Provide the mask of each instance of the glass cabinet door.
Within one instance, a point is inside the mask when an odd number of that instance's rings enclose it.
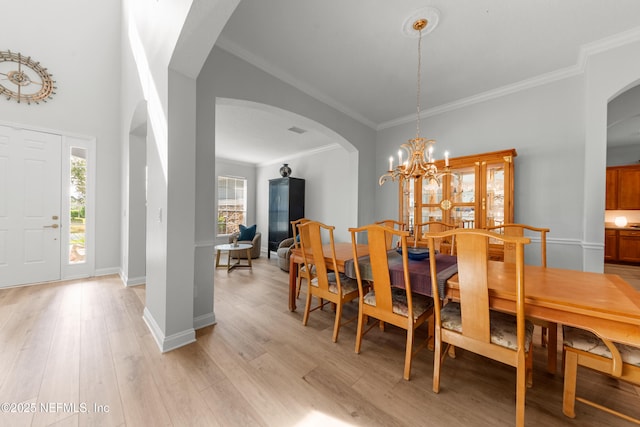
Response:
[[[443,199],[443,182],[431,181],[424,179],[423,178],[421,188],[421,206],[418,221],[421,223],[432,221],[443,221],[443,212],[441,207],[441,203]]]
[[[476,216],[476,167],[468,167],[455,170],[454,174],[445,178],[449,187],[449,206],[443,206],[443,208],[450,207],[447,217],[447,222],[462,228],[475,228]]]
[[[500,151],[450,159],[450,173],[441,173],[440,182],[430,181],[425,178],[400,180],[400,218],[412,231],[416,223],[439,221],[465,228],[483,228],[513,222],[513,194],[514,188],[513,177],[515,149]],[[444,169],[444,165],[437,164],[439,172]]]
[[[485,220],[485,226],[488,227],[505,224],[505,170],[504,163],[498,164],[489,164],[486,166],[485,185],[485,190],[486,198],[484,202],[486,215]]]

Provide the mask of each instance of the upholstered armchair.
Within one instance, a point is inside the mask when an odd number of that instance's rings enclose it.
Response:
[[[295,246],[294,243],[294,237],[288,238],[282,241],[279,245],[277,250],[278,262],[279,267],[283,270],[289,272],[289,267],[291,251]]]
[[[238,243],[252,243],[253,247],[250,252],[252,260],[260,256],[261,248],[261,232],[256,232],[253,240],[249,241],[238,241]],[[247,259],[246,251],[238,251],[234,253],[234,257],[238,257],[242,259]],[[230,235],[228,240],[230,244],[236,239],[237,239],[240,233],[237,232]]]

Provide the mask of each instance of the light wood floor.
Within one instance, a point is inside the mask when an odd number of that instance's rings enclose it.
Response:
[[[637,290],[640,292],[640,266],[628,265],[621,264],[605,263],[604,266],[604,272],[610,274],[617,274],[623,278]]]
[[[0,425],[5,426],[103,426],[356,426],[512,426],[515,418],[515,369],[460,350],[456,359],[447,359],[443,367],[440,395],[431,391],[433,354],[425,349],[415,357],[411,381],[402,380],[405,333],[390,326],[384,333],[374,328],[364,339],[361,355],[354,354],[355,323],[342,328],[338,344],[331,343],[332,312],[312,312],[308,327],[301,326],[302,311],[292,313],[287,310],[287,274],[278,269],[275,258],[255,260],[253,270],[216,271],[215,308],[218,324],[198,331],[196,343],[162,355],[142,319],[145,287],[124,288],[117,277],[0,290],[0,402],[36,404],[36,413],[0,413]],[[575,421],[561,415],[562,377],[545,373],[545,349],[535,348],[534,388],[527,390],[526,421],[529,426],[609,426],[629,424],[578,402]],[[586,371],[579,372],[578,392],[614,404],[622,410],[640,416],[640,390]],[[352,306],[346,315],[356,314]]]

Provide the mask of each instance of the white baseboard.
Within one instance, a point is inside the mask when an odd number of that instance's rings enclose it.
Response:
[[[194,320],[194,329],[196,330],[212,325],[216,324],[217,322],[216,323],[215,313],[211,312],[213,313],[209,313],[195,317]]]
[[[117,267],[112,267],[110,268],[96,269],[94,275],[97,277],[101,276],[105,276],[115,274],[120,274],[120,269]]]
[[[192,343],[196,341],[195,334],[195,330],[192,328],[169,336],[165,336],[150,312],[146,306],[144,309],[143,318],[151,332],[159,348],[162,353],[167,352]]]

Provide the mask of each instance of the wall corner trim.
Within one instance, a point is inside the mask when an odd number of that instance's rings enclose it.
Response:
[[[164,353],[178,348],[194,342],[196,341],[195,334],[195,330],[191,328],[166,337],[146,306],[143,315],[143,319],[151,332],[161,352]]]
[[[214,312],[210,312],[212,313],[208,313],[195,317],[194,320],[194,329],[196,330],[209,326],[214,325],[217,323]]]

